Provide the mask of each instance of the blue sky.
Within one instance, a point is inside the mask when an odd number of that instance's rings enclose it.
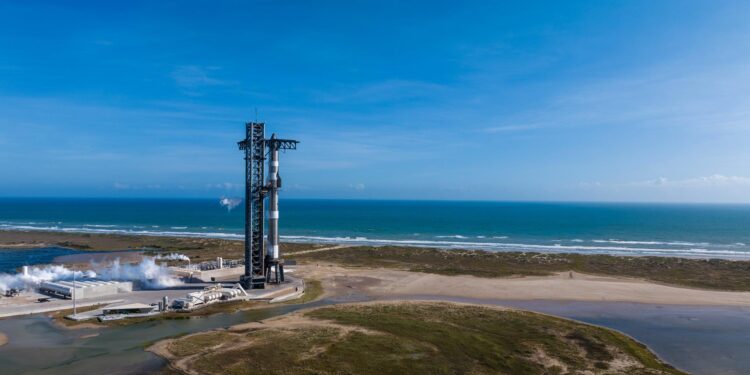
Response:
[[[257,117],[282,136],[301,140],[300,150],[281,155],[286,197],[311,198],[750,202],[750,3],[742,1],[558,1],[536,2],[346,1],[126,2],[70,2],[4,1],[0,3],[0,196],[212,197],[241,195],[242,157],[235,144],[242,137],[244,121]]]

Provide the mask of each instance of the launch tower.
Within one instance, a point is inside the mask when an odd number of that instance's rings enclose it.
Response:
[[[295,150],[298,142],[294,140],[278,139],[274,133],[270,139],[265,139],[265,123],[251,122],[246,124],[246,138],[238,143],[240,150],[245,152],[245,270],[240,282],[244,288],[261,289],[269,282],[279,283],[284,281],[283,268],[284,262],[280,257],[278,223],[279,218],[278,193],[281,187],[281,179],[279,175],[279,151],[284,150]],[[269,197],[268,224],[268,242],[264,241],[265,197]],[[267,182],[264,161],[268,159],[268,174]]]

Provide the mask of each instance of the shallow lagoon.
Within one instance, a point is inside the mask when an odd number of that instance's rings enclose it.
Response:
[[[645,344],[662,359],[676,367],[695,375],[750,375],[750,307],[726,306],[707,306],[661,305],[626,302],[607,302],[490,300],[451,298],[452,301],[513,307],[568,318],[617,330],[626,334]],[[403,299],[445,300],[444,297],[437,298],[430,296],[407,296]]]
[[[165,363],[162,359],[142,349],[150,343],[167,337],[228,326],[249,321],[256,321],[310,307],[366,300],[363,295],[351,295],[343,297],[323,300],[303,305],[287,305],[265,309],[184,320],[171,320],[145,323],[127,327],[71,330],[58,327],[43,315],[0,320],[0,331],[9,335],[10,343],[0,349],[0,373],[66,374],[95,373],[124,374],[157,372]],[[658,305],[610,302],[513,301],[453,299],[457,302],[478,303],[509,306],[556,315],[619,330],[646,344],[663,359],[679,368],[694,374],[746,374],[750,372],[750,308]],[[409,298],[430,300],[431,296],[409,296]],[[95,332],[100,335],[85,338]]]

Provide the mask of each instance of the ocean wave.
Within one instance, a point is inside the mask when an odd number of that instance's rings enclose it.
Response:
[[[468,237],[461,235],[437,235],[439,236],[435,236],[435,238],[448,238],[463,239],[467,239]]]
[[[408,240],[374,239],[363,237],[332,237],[310,236],[281,236],[282,239],[292,242],[311,242],[340,243],[366,245],[400,245],[422,247],[458,248],[492,250],[519,251],[577,252],[603,254],[627,254],[685,256],[735,257],[750,258],[750,252],[725,250],[718,250],[698,248],[683,249],[665,248],[641,248],[621,246],[578,246],[557,244],[547,245],[516,243],[482,242],[450,241]]]
[[[693,243],[695,242],[672,241],[665,242],[661,241],[645,241],[625,240],[609,239],[607,240],[595,239],[590,242],[599,243],[608,243],[628,245],[652,245],[675,246],[710,246],[710,243],[703,242]]]
[[[585,253],[596,254],[679,256],[737,258],[750,258],[750,251],[729,250],[726,245],[719,248],[711,248],[701,247],[701,243],[681,242],[687,247],[681,248],[675,247],[678,242],[598,240],[603,244],[610,243],[614,246],[579,244],[568,244],[564,241],[548,244],[475,241],[463,241],[458,236],[447,236],[450,240],[385,239],[371,238],[360,236],[336,236],[332,237],[296,235],[281,235],[282,239],[289,242],[303,242],[381,246],[388,245],[422,247],[433,247],[451,249],[469,249],[499,251],[517,251]],[[51,231],[75,233],[116,234],[174,237],[212,238],[236,240],[244,239],[244,235],[239,233],[215,232],[173,231],[140,230],[116,228],[80,227],[66,227],[55,225],[44,226],[0,224],[0,230]],[[670,244],[671,247],[662,248],[644,246],[652,244],[657,245]],[[497,239],[508,239],[504,236],[493,236]],[[736,242],[735,246],[746,246]]]
[[[112,229],[81,227],[40,226],[13,225],[0,224],[0,230],[13,230],[36,231],[48,231],[74,233],[109,234],[119,234],[169,237],[173,237],[177,236],[182,237],[209,238],[234,239],[244,239],[244,235],[231,233],[217,232],[194,232],[172,231],[156,231],[142,230],[120,229]]]

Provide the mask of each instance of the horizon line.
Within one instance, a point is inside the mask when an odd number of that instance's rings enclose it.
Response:
[[[465,202],[488,203],[528,203],[551,204],[619,204],[650,205],[750,205],[750,202],[724,202],[702,201],[631,201],[625,200],[621,201],[611,200],[526,200],[500,199],[496,200],[486,199],[430,199],[408,198],[341,198],[289,197],[282,200],[288,200],[301,201],[305,200],[314,201],[352,201],[397,202]],[[222,197],[167,197],[149,196],[135,197],[109,196],[98,196],[94,197],[86,196],[40,196],[36,197],[22,196],[0,196],[0,200],[17,199],[32,200],[37,199],[41,200],[48,199],[67,199],[72,200],[76,199],[85,200],[217,200]],[[236,196],[238,198],[244,199],[244,197]]]

